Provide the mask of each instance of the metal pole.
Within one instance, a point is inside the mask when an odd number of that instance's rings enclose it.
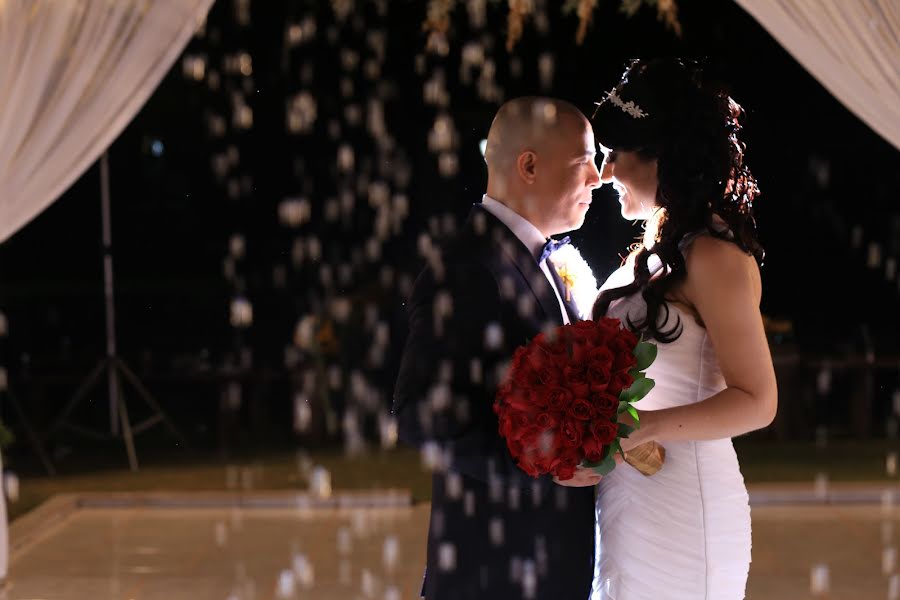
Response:
[[[120,422],[119,413],[120,404],[119,400],[120,388],[118,372],[114,365],[117,354],[115,324],[113,265],[111,234],[110,199],[108,152],[104,152],[101,157],[100,164],[101,189],[102,233],[104,274],[104,290],[105,302],[107,358],[109,364],[107,369],[109,397],[110,431],[114,435],[118,435]]]

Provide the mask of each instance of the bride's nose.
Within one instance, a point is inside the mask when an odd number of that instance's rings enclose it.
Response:
[[[613,182],[613,164],[606,161],[603,162],[600,174],[600,180],[601,184],[605,184]]]

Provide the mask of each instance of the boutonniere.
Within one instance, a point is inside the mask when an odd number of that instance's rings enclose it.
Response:
[[[565,286],[566,300],[575,304],[584,319],[586,310],[590,310],[598,294],[597,282],[590,266],[572,244],[567,244],[556,250],[551,256],[551,261],[558,275]]]

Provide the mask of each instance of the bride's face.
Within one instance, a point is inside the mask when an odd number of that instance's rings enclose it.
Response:
[[[601,172],[601,183],[611,183],[618,193],[623,218],[634,220],[645,220],[651,217],[656,207],[656,196],[658,184],[656,159],[646,160],[633,151],[617,151],[601,146],[604,156]]]

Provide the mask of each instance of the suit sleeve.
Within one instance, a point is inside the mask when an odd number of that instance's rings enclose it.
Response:
[[[554,485],[549,477],[532,478],[518,468],[508,451],[505,440],[500,436],[497,418],[492,408],[497,384],[495,377],[497,365],[511,357],[515,340],[497,340],[501,321],[501,303],[497,283],[487,268],[477,263],[450,267],[443,278],[437,277],[433,268],[426,268],[415,283],[408,307],[409,330],[403,353],[394,399],[394,412],[398,420],[400,437],[405,442],[419,447],[432,440],[450,455],[452,469],[486,483],[491,475],[498,476],[512,485],[530,488],[536,480],[542,488]],[[472,369],[473,358],[482,368]]]

